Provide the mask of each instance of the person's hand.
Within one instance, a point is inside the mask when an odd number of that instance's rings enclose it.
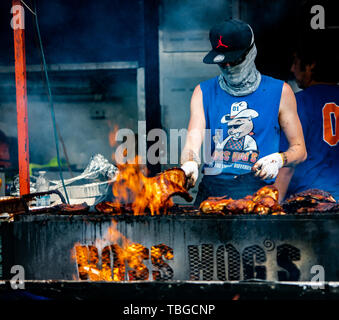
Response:
[[[193,161],[186,161],[181,167],[182,170],[184,171],[187,178],[187,189],[193,188],[198,178],[199,173],[198,164],[197,162]]]
[[[279,153],[274,153],[262,158],[256,162],[254,166],[252,167],[252,171],[255,171],[255,176],[257,176],[264,180],[267,179],[273,179],[278,175],[279,169],[283,167],[283,159],[281,154]]]

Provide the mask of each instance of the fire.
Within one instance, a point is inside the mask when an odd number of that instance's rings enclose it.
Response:
[[[72,258],[76,261],[80,280],[101,281],[124,281],[126,277],[126,270],[128,275],[129,280],[145,280],[149,278],[149,273],[148,268],[144,265],[143,260],[149,259],[149,250],[140,244],[131,242],[117,230],[115,221],[113,221],[112,226],[108,228],[107,232],[103,239],[98,239],[95,244],[86,246],[79,243],[75,244],[72,253]],[[112,242],[119,242],[123,245],[112,244]]]
[[[116,138],[117,133],[119,129],[120,128],[116,125],[112,125],[110,122],[108,123],[109,127],[113,128],[109,133],[109,143],[111,147],[115,147],[117,143]]]
[[[121,210],[124,204],[130,205],[134,215],[144,215],[147,208],[150,211],[151,215],[160,214],[160,210],[166,213],[167,209],[174,205],[174,204],[170,197],[175,194],[179,194],[187,198],[188,201],[192,199],[185,188],[186,180],[185,173],[180,169],[176,168],[165,171],[154,177],[146,177],[143,173],[143,169],[139,164],[138,157],[136,157],[135,164],[124,164],[118,166],[119,170],[114,184],[112,188],[113,194],[117,201],[117,207]]]
[[[165,214],[168,208],[172,207],[174,204],[170,197],[175,194],[183,196],[187,201],[191,201],[192,197],[188,193],[186,189],[186,177],[184,171],[178,168],[174,170],[170,169],[154,177],[148,177],[144,174],[147,170],[146,166],[141,166],[141,157],[133,155],[129,158],[127,149],[119,149],[122,146],[118,146],[119,153],[123,156],[125,163],[120,163],[123,161],[118,161],[118,156],[113,152],[112,159],[116,164],[119,170],[112,188],[113,195],[115,199],[112,205],[118,213],[126,212],[126,207],[136,215],[144,215],[147,209],[153,215],[159,215],[161,210]],[[109,134],[109,143],[112,148],[116,147],[117,140],[118,126],[108,123],[111,130]],[[135,137],[131,140],[135,142]]]
[[[151,257],[152,265],[156,266],[158,270],[156,270],[152,272],[153,276],[153,280],[157,280],[162,279],[164,280],[172,278],[173,272],[163,260],[162,258],[163,256],[168,260],[172,260],[174,257],[173,253],[173,249],[163,244],[161,244],[156,246],[152,246],[151,251]],[[160,271],[161,269],[164,275],[162,277]]]
[[[150,210],[152,215],[159,212],[160,209],[164,204],[159,187],[154,180],[146,177],[143,173],[144,168],[139,165],[140,159],[137,155],[134,160],[125,164],[117,164],[119,171],[116,180],[112,188],[113,194],[117,201],[118,202],[114,204],[118,211],[122,212],[122,208],[121,204],[128,205],[132,205],[132,210],[135,216],[136,215],[144,214],[147,207]],[[109,143],[111,147],[116,147],[116,135],[119,127],[115,124],[114,127],[109,134]],[[164,206],[172,206],[171,200]],[[112,157],[113,162],[115,157],[113,152]],[[112,124],[109,124],[112,129]]]

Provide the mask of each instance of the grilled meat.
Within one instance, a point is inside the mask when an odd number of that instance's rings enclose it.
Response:
[[[172,169],[168,169],[157,175],[155,178],[159,178],[163,177],[169,181],[180,186],[181,187],[187,189],[187,179],[184,171],[180,168],[170,168]]]
[[[89,209],[89,205],[88,207],[87,203],[82,203],[80,204],[75,204],[71,205],[67,204],[61,204],[54,206],[54,209],[58,212],[62,214],[80,214],[88,211]]]
[[[200,207],[200,211],[206,214],[211,213],[219,213],[223,214],[226,210],[227,205],[235,200],[231,199],[227,199],[224,197],[209,197],[209,198],[201,203]]]
[[[243,213],[245,214],[253,212],[254,208],[256,204],[255,203],[252,199],[246,198],[242,199],[240,199],[231,201],[226,207],[226,209],[229,213],[234,214],[239,214]]]
[[[144,211],[149,211],[153,214],[159,214],[160,210],[164,211],[173,205],[171,197],[175,195],[181,196],[187,201],[192,201],[192,198],[186,189],[187,179],[183,170],[179,168],[171,168],[153,177],[145,177],[138,166],[126,166],[121,168],[117,180],[113,185],[113,193],[117,200],[116,202],[108,202],[96,205],[96,209],[100,212],[111,213],[132,212],[137,215],[146,213]],[[129,203],[128,205],[123,203]]]
[[[261,215],[268,215],[270,213],[270,209],[269,207],[265,207],[264,205],[257,204],[254,209],[253,213]]]
[[[0,200],[0,213],[23,213],[28,211],[27,205],[26,204],[21,197],[5,197],[1,199]]]
[[[304,207],[297,209],[297,213],[304,213],[323,212],[332,212],[339,211],[339,205],[338,203],[328,202],[319,202],[321,203],[317,203],[317,205],[313,207]]]
[[[253,201],[256,202],[262,198],[268,196],[275,200],[275,201],[279,201],[278,200],[279,193],[278,190],[275,186],[271,185],[267,185],[259,189],[253,196]]]
[[[234,200],[230,198],[222,197],[211,197],[201,203],[200,207],[200,211],[204,213],[242,214],[248,214],[252,213],[264,215],[266,214],[273,213],[276,215],[280,214],[284,211],[278,203],[278,191],[276,187],[270,185],[263,187],[253,194],[253,196],[249,195],[242,199]]]
[[[124,214],[125,213],[133,213],[132,206],[131,204],[125,204],[123,205],[119,203],[115,202],[108,201],[104,201],[95,205],[96,212],[97,211],[101,213],[114,214],[120,214],[123,209]]]
[[[150,183],[145,184],[146,192],[149,196],[149,201],[151,205],[153,198],[159,199],[159,203],[160,207],[164,207],[173,195],[178,195],[182,197],[187,201],[192,201],[193,199],[186,189],[187,179],[186,181],[186,176],[183,170],[179,168],[172,168],[165,171],[152,178],[148,178]]]
[[[89,207],[86,202],[79,204],[68,205],[70,204],[64,204],[64,203],[48,207],[35,209],[31,209],[30,212],[36,214],[47,214],[45,213],[55,214],[68,215],[81,214],[85,213],[89,211]]]
[[[303,197],[307,198],[308,197],[314,199],[318,201],[322,201],[336,203],[336,201],[330,193],[326,191],[318,189],[309,189],[298,193],[288,199],[290,199],[296,197]]]
[[[336,206],[336,202],[330,193],[322,190],[316,189],[309,189],[304,191],[294,194],[284,201],[283,205],[282,205],[285,211],[291,213],[297,212],[299,213],[320,212],[324,212],[333,211]]]
[[[255,213],[262,214],[266,214],[274,212],[279,212],[283,211],[282,207],[278,204],[277,200],[274,199],[270,196],[264,196],[256,202],[256,206],[254,212]]]

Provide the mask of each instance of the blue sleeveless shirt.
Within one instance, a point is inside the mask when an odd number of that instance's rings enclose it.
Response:
[[[218,175],[218,178],[224,179],[228,179],[232,178],[236,175],[242,175],[250,172],[252,167],[259,159],[268,155],[279,151],[280,135],[280,126],[278,120],[279,108],[282,90],[284,82],[262,74],[261,82],[256,91],[246,96],[238,97],[232,96],[220,88],[217,77],[205,81],[199,84],[203,95],[203,103],[207,130],[205,134],[204,152],[205,160],[202,172],[206,175]]]
[[[287,197],[292,194],[313,188],[322,189],[330,192],[335,199],[339,201],[339,172],[338,168],[339,150],[339,132],[338,128],[339,118],[339,85],[334,85],[319,84],[313,85],[302,91],[296,93],[296,98],[299,117],[302,125],[307,151],[307,160],[297,166],[288,188]],[[288,147],[288,142],[283,132],[281,135],[281,150],[286,150]]]

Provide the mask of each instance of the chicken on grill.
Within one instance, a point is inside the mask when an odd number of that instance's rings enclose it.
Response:
[[[278,190],[275,186],[271,185],[268,185],[261,188],[256,192],[254,193],[253,197],[253,201],[257,202],[259,200],[263,198],[268,196],[275,200],[275,201],[279,201],[278,200],[279,193]]]
[[[159,203],[160,207],[164,207],[170,199],[173,195],[178,195],[182,197],[187,201],[192,201],[192,197],[188,192],[186,188],[187,182],[186,176],[183,170],[179,168],[172,168],[165,171],[152,178],[148,178],[150,183],[145,183],[145,188],[148,189],[146,193],[149,194],[149,202],[152,203],[152,200],[155,198],[159,199]],[[172,206],[174,204],[171,202]]]
[[[123,211],[125,213],[133,213],[132,204],[123,204],[123,205],[119,203],[110,201],[104,201],[95,205],[96,212],[97,211],[101,213],[112,214],[119,214]]]
[[[276,187],[271,185],[260,188],[253,196],[249,195],[242,199],[234,200],[230,198],[223,197],[217,198],[213,197],[209,198],[201,203],[200,207],[200,211],[206,214],[211,213],[224,214],[246,214],[253,213],[262,215],[269,214],[284,214],[282,209],[278,203],[278,191]]]
[[[226,211],[226,207],[229,203],[234,201],[233,199],[224,197],[209,197],[208,199],[202,202],[200,206],[200,210],[204,213],[208,214],[209,213],[225,212]]]
[[[132,212],[137,215],[146,213],[144,211],[149,211],[153,214],[159,214],[160,210],[165,210],[173,205],[172,196],[177,195],[182,197],[187,201],[192,201],[192,198],[186,189],[187,179],[183,170],[179,168],[171,168],[153,177],[145,177],[137,166],[127,166],[121,168],[118,175],[117,180],[113,185],[113,193],[117,200],[116,202],[107,202],[96,204],[96,210],[100,212],[107,213]],[[132,201],[125,201],[132,198]]]
[[[233,200],[227,204],[226,208],[225,208],[228,213],[234,214],[251,213],[254,209],[256,204],[250,196],[247,197],[243,199]]]

